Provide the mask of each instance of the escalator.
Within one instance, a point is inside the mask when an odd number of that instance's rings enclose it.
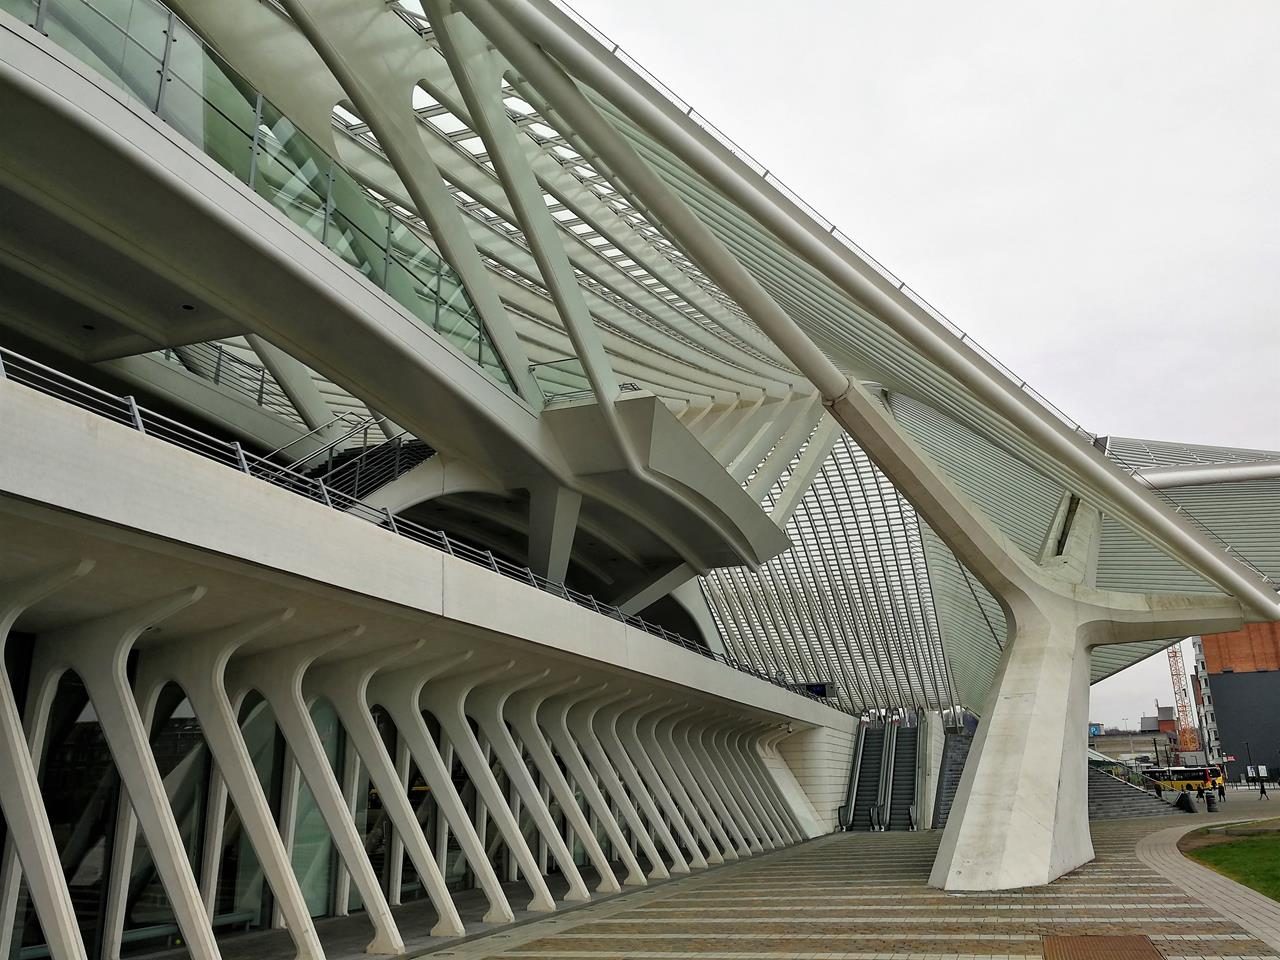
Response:
[[[918,728],[902,728],[896,730],[892,760],[892,770],[889,782],[888,830],[915,830],[914,815],[917,769]]]
[[[873,810],[878,804],[885,733],[884,729],[864,728],[862,732],[862,746],[856,772],[848,829],[858,831],[868,831],[874,827]]]

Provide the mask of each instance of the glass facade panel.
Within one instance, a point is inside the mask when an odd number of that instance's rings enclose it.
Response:
[[[471,359],[493,379],[512,390],[513,384],[460,280],[431,247],[230,68],[166,7],[152,0],[43,0],[42,27],[60,46],[137,97],[194,144],[357,271]],[[0,0],[1,5],[30,23],[38,17],[35,0]]]
[[[119,782],[103,733],[79,676],[66,672],[59,683],[49,719],[41,781],[42,793],[86,948],[92,951],[97,943],[104,915],[110,853],[114,838],[116,803],[120,793]],[[23,956],[35,957],[48,956],[41,927],[24,887],[17,909],[17,941],[23,949]]]
[[[34,23],[36,12],[36,0],[0,0],[0,10],[12,15],[20,21],[29,25]]]
[[[143,42],[126,32],[134,4],[111,4],[108,11],[77,0],[43,0],[43,27],[49,38],[93,69],[103,74],[154,110],[157,101],[161,78],[161,61],[153,49],[157,38],[156,21],[144,13],[139,13]],[[159,37],[162,50],[164,32],[161,26]],[[113,20],[112,13],[120,18]]]
[[[332,893],[336,867],[336,851],[330,834],[310,788],[302,779],[298,792],[292,860],[294,871],[312,916],[324,916],[332,912]],[[336,776],[341,755],[342,733],[335,709],[328,701],[321,700],[312,705],[311,716],[327,756]]]
[[[199,870],[205,807],[208,793],[210,759],[197,722],[181,689],[170,683],[162,692],[153,728],[151,742],[157,765],[193,870]],[[126,910],[122,955],[135,955],[178,944],[179,936],[175,918],[146,844],[138,830],[133,857]]]
[[[264,881],[261,865],[241,827],[240,819],[230,803],[224,818],[217,892],[213,922],[219,933],[241,930],[261,929],[270,921],[271,894],[269,887]],[[278,815],[283,748],[272,713],[264,700],[256,694],[249,694],[241,708],[239,719],[242,733],[260,782],[274,812]]]
[[[295,127],[293,123],[264,100],[255,156],[253,186],[256,192],[284,214],[298,226],[322,242],[326,239],[327,206],[332,162],[312,140]]]

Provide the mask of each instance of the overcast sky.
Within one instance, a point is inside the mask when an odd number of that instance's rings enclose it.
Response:
[[[1280,56],[1280,4],[1270,1],[1141,0],[1046,3],[933,0],[788,0],[782,3],[753,0],[573,0],[574,7],[1014,370],[1092,432],[1280,450]],[[1095,720],[1116,722],[1172,695],[1166,664],[1159,656],[1094,689]]]

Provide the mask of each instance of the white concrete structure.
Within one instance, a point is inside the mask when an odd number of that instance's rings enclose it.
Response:
[[[430,941],[763,853],[833,829],[849,794],[860,723],[922,721],[913,822],[930,823],[945,717],[967,708],[983,718],[933,875],[950,890],[1043,884],[1091,858],[1084,790],[1087,685],[1187,634],[1280,615],[1276,454],[1098,439],[1063,417],[695,115],[648,84],[611,45],[546,0],[134,0],[126,13],[101,0],[0,0],[0,606],[4,851],[0,874],[0,955],[110,958],[183,943],[194,957],[234,956],[251,930],[282,955],[400,954]]]

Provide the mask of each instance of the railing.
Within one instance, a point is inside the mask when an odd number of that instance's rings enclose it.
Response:
[[[366,189],[204,43],[187,25],[158,0],[2,0],[0,7],[48,36],[53,42],[129,94],[285,216],[300,232],[307,233],[508,389],[515,388],[458,276],[409,224],[412,214]]]
[[[368,446],[362,452],[332,469],[318,478],[332,490],[337,490],[356,499],[361,499],[429,459],[436,453],[429,445],[405,432],[374,446]]]
[[[529,370],[546,403],[561,403],[591,398],[595,395],[582,364],[578,357],[567,357],[554,360],[529,364]],[[620,392],[637,392],[642,389],[636,382],[624,381],[618,384]]]
[[[1146,775],[1139,770],[1122,763],[1108,764],[1091,763],[1092,768],[1130,785],[1159,796],[1163,793],[1163,785],[1158,781]]]
[[[167,348],[160,353],[164,360],[175,363],[202,378],[235,391],[249,398],[257,405],[293,422],[301,422],[291,401],[265,367],[249,363],[218,342],[205,342],[174,348]]]
[[[139,405],[132,396],[118,396],[78,380],[62,372],[0,347],[0,379],[20,384],[157,439],[176,446],[403,537],[526,584],[664,640],[794,694],[823,704],[827,701],[795,689],[791,678],[770,676],[733,657],[715,652],[674,632],[557,582],[537,575],[527,568],[462,542],[442,532],[397,517],[388,510],[379,509],[332,488],[319,479],[306,476],[245,450],[239,442],[222,440]]]

